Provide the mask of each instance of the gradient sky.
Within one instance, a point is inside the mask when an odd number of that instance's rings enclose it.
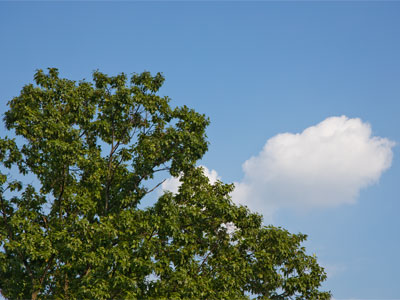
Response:
[[[286,228],[293,233],[308,233],[307,249],[318,256],[320,263],[327,268],[329,278],[323,285],[324,289],[331,290],[335,299],[400,299],[400,219],[399,186],[400,98],[400,2],[330,2],[322,1],[300,2],[211,2],[11,2],[0,2],[0,113],[7,111],[7,101],[18,94],[23,85],[32,82],[34,71],[39,68],[58,67],[62,76],[77,80],[85,78],[90,81],[92,71],[97,69],[110,75],[124,72],[129,74],[142,71],[163,72],[166,78],[161,94],[171,96],[173,105],[187,105],[210,117],[211,123],[208,129],[209,151],[199,164],[216,171],[222,181],[246,184],[252,187],[251,195],[258,199],[251,207],[267,216],[264,221]],[[283,150],[275,151],[269,146],[260,154],[266,143],[282,145],[281,133],[292,133],[285,136],[304,138],[282,149],[299,154],[298,160],[280,158]],[[272,194],[260,186],[270,174],[278,174],[280,179]],[[288,173],[267,163],[268,159],[278,157],[287,163]],[[331,157],[340,160],[347,169],[337,171],[329,162]],[[319,130],[324,125],[340,134],[333,138]],[[311,182],[305,174],[311,170],[318,180]],[[316,149],[322,149],[321,139],[328,150],[314,155]],[[355,125],[354,130],[343,130],[348,121]],[[342,123],[327,118],[345,116]],[[327,120],[307,131],[310,136],[300,132]],[[4,127],[0,127],[1,135],[5,136]],[[311,159],[315,168],[308,167]],[[292,190],[296,195],[284,194]],[[385,162],[377,160],[382,156]],[[258,166],[255,170],[251,162]]]

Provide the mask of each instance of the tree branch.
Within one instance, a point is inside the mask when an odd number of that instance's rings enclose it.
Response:
[[[150,190],[146,192],[146,194],[150,193],[160,186],[160,185],[166,181],[166,179],[165,179],[159,183],[154,187]]]

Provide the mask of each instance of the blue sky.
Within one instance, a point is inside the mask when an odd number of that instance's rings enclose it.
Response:
[[[243,184],[241,203],[249,196],[249,206],[265,215],[267,222],[309,235],[306,245],[310,253],[316,253],[322,265],[327,268],[329,277],[323,287],[331,291],[336,299],[400,299],[399,271],[400,267],[399,205],[400,81],[400,2],[328,2],[324,1],[262,2],[58,2],[0,2],[0,114],[7,110],[6,102],[18,94],[23,85],[32,81],[34,71],[39,68],[58,67],[62,76],[73,79],[91,78],[91,72],[97,69],[108,74],[141,72],[145,70],[164,73],[166,80],[160,94],[171,96],[173,105],[187,105],[209,116],[211,121],[208,131],[210,147],[201,164],[217,172],[222,181]],[[270,174],[277,175],[278,181],[268,181]],[[283,164],[270,164],[271,159]]]

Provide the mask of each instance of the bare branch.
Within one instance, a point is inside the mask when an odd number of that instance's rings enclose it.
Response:
[[[148,193],[146,194],[150,193],[160,186],[160,185],[166,181],[166,179],[165,179],[159,183],[154,187],[150,190],[146,192]]]

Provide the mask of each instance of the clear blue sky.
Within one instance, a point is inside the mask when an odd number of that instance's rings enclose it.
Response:
[[[163,73],[167,79],[160,93],[171,97],[173,105],[187,105],[209,116],[211,121],[208,133],[210,147],[201,164],[216,171],[224,182],[241,182],[246,176],[241,164],[260,153],[267,140],[281,133],[298,133],[331,117],[346,115],[349,119],[360,118],[364,129],[368,122],[374,135],[400,144],[400,2],[299,2],[80,2],[54,2],[0,2],[0,114],[7,110],[6,102],[18,94],[23,85],[32,81],[34,71],[39,68],[58,67],[62,76],[78,80],[85,78],[89,80],[94,69],[110,74],[140,72],[146,70]],[[394,146],[391,166],[378,174],[374,184],[365,184],[349,201],[341,200],[342,194],[330,193],[338,200],[334,206],[315,205],[310,210],[299,212],[290,202],[275,213],[271,222],[295,232],[308,233],[307,249],[316,253],[322,265],[327,267],[329,278],[324,285],[338,299],[400,299],[399,269],[400,261],[399,146]],[[361,173],[378,156],[375,151],[355,168],[348,159],[349,174],[355,170]],[[358,156],[356,146],[347,151],[345,142],[338,150]],[[347,183],[338,182],[339,189]],[[285,188],[291,190],[290,180]]]

